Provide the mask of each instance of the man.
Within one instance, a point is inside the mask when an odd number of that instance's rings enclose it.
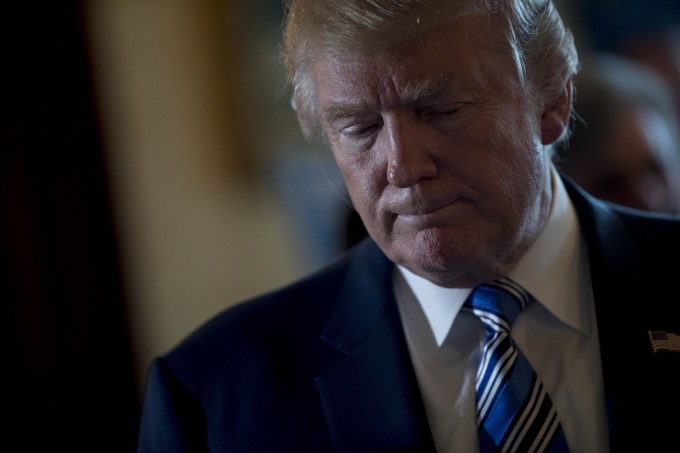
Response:
[[[294,0],[288,5],[283,54],[294,90],[295,105],[306,136],[327,140],[370,237],[325,269],[301,281],[228,310],[206,324],[151,367],[142,416],[139,451],[412,452],[494,451],[512,445],[519,451],[543,451],[552,446],[576,452],[615,451],[641,444],[646,449],[677,444],[680,357],[673,340],[680,331],[679,298],[669,295],[677,267],[671,260],[680,252],[679,219],[620,209],[594,199],[559,175],[551,163],[552,146],[568,135],[577,58],[571,39],[551,1]],[[506,325],[505,315],[489,316],[477,301],[493,299],[499,287],[511,290],[524,309],[510,331],[490,331],[490,318]],[[539,409],[518,421],[524,399],[513,397],[488,408],[484,398],[503,399],[507,380],[541,395],[530,399]],[[486,372],[499,363],[487,339],[501,338],[515,365],[501,371],[503,391],[488,383]]]
[[[559,169],[589,193],[599,198],[642,210],[680,214],[680,117],[674,108],[672,91],[664,79],[649,68],[633,60],[607,53],[591,53],[577,77],[578,97],[574,107],[582,120],[575,124],[567,144],[558,147],[554,159]]]

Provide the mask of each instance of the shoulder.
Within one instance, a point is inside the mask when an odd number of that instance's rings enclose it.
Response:
[[[628,245],[632,248],[651,248],[663,247],[667,250],[680,248],[680,216],[641,211],[594,198],[566,176],[561,175],[576,210],[580,224],[589,242],[603,244],[618,242],[619,246]]]
[[[615,280],[626,281],[631,285],[636,281],[642,287],[675,278],[675,266],[667,265],[680,257],[680,216],[652,213],[633,209],[594,198],[567,178],[563,177],[567,190],[576,210],[581,230],[587,246],[593,276],[609,275],[608,283],[614,284]]]
[[[358,286],[356,274],[362,274],[361,269],[370,266],[371,259],[387,260],[372,241],[366,240],[315,273],[275,290],[241,302],[227,308],[200,326],[170,351],[161,358],[167,367],[182,380],[189,380],[199,376],[222,376],[232,368],[233,372],[249,363],[258,366],[256,362],[269,363],[275,358],[293,354],[292,351],[305,351],[317,344],[327,323],[340,299],[347,294],[348,289]]]
[[[601,289],[598,294],[615,295],[626,300],[642,297],[643,294],[655,293],[663,294],[669,292],[677,276],[677,266],[672,265],[680,255],[680,216],[652,213],[633,209],[596,199],[568,180],[564,182],[576,210],[581,230],[587,246],[591,275],[596,289]],[[679,309],[680,305],[674,304],[674,310]],[[620,288],[622,292],[618,293],[616,288]]]

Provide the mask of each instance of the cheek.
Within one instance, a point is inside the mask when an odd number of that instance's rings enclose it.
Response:
[[[525,122],[515,120],[501,122],[502,126],[494,129],[496,133],[490,137],[489,149],[493,150],[493,156],[487,156],[489,168],[486,173],[494,180],[498,181],[498,195],[504,197],[509,205],[515,206],[533,198],[537,190],[541,189],[544,182],[545,166],[549,164],[549,158],[543,147],[536,123]]]
[[[344,179],[349,194],[355,207],[362,215],[363,219],[368,214],[375,211],[375,206],[386,184],[386,179],[385,175],[386,167],[374,153],[368,151],[358,154],[344,153],[333,146],[333,151],[337,165]]]

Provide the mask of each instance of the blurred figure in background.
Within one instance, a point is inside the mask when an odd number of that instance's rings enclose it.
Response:
[[[643,0],[562,0],[563,7],[568,8],[577,31],[576,36],[580,49],[590,48],[595,51],[611,52],[647,65],[667,80],[672,90],[676,108],[680,110],[680,3],[676,0],[656,0],[652,2]]]
[[[600,198],[638,209],[676,214],[680,213],[680,119],[674,107],[672,92],[666,81],[648,67],[617,55],[604,53],[594,53],[584,61],[583,70],[576,78],[575,87],[576,94],[575,109],[577,117],[571,140],[559,148],[555,157],[557,165],[590,193]]]
[[[667,80],[672,93],[676,108],[680,110],[680,22],[657,30],[653,30],[643,34],[632,36],[622,42],[618,49],[620,54],[646,65],[655,71]],[[675,10],[680,10],[680,2],[678,2]]]

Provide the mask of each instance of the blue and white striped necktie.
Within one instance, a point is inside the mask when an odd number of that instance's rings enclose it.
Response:
[[[550,398],[529,362],[515,345],[510,335],[512,324],[532,297],[511,279],[506,278],[476,287],[466,302],[463,309],[471,312],[481,319],[488,331],[483,348],[482,357],[477,376],[476,392],[477,400],[477,417],[481,452],[569,452],[559,420]]]

